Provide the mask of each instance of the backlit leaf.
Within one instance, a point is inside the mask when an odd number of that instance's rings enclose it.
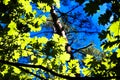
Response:
[[[115,21],[117,22],[112,23],[108,30],[110,30],[111,34],[113,34],[115,36],[120,35],[120,31],[119,33],[120,29],[120,21]]]
[[[3,0],[3,4],[8,5],[8,4],[10,0]]]
[[[13,67],[13,71],[18,74],[20,74],[21,70],[15,67]]]
[[[120,58],[120,49],[119,49],[115,52],[117,52],[117,58]]]

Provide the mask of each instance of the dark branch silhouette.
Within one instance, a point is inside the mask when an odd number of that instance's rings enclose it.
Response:
[[[120,76],[116,76],[110,77],[112,76],[108,77],[73,77],[65,75],[59,74],[55,72],[50,69],[44,67],[40,65],[34,65],[19,63],[15,63],[2,60],[0,60],[1,65],[2,64],[6,64],[9,65],[14,66],[22,70],[35,76],[41,79],[43,77],[36,76],[38,75],[31,73],[33,72],[28,72],[30,71],[23,69],[25,68],[21,68],[21,66],[24,67],[35,68],[39,68],[44,70],[54,75],[55,76],[56,76],[70,80],[88,80],[92,79],[96,80],[94,79],[100,80],[113,79],[113,78],[118,79],[119,79]]]
[[[55,7],[55,9],[57,9],[56,13],[57,12],[58,12],[62,15],[57,18],[59,18],[66,15],[71,12],[75,9],[79,7],[81,5],[78,5],[76,6],[70,10],[64,13],[60,11],[60,10]]]
[[[16,67],[14,64],[14,66],[27,73],[31,73],[29,74],[33,75],[38,78],[44,80],[48,80],[44,78],[39,76],[38,75],[33,73],[28,70],[16,65]]]

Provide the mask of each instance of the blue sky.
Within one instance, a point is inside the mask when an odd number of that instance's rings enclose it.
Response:
[[[75,42],[71,45],[72,47],[77,49],[80,48],[84,47],[91,43],[94,43],[94,47],[102,51],[100,47],[101,42],[100,41],[98,37],[98,33],[102,30],[107,28],[109,25],[110,24],[103,26],[98,24],[98,18],[100,15],[101,14],[105,13],[106,10],[108,5],[106,4],[100,6],[100,8],[99,12],[93,15],[94,16],[87,17],[85,11],[84,12],[83,7],[85,6],[84,4],[80,6],[73,10],[70,14],[79,13],[82,15],[77,18],[81,20],[75,20],[74,24],[73,22],[71,26],[71,27],[75,28],[78,31],[82,31],[76,34],[77,33],[71,33],[71,37],[74,41]],[[34,37],[35,35],[39,37],[45,36],[46,37],[50,39],[52,37],[53,33],[53,29],[50,27],[42,27],[42,30],[39,32],[31,32],[31,37]],[[61,2],[61,6],[59,10],[62,12],[64,12],[64,13],[69,11],[78,5],[80,5],[73,0],[74,1],[66,0],[62,1],[65,3],[63,5]],[[91,23],[89,24],[90,23],[83,24],[83,27],[82,28],[77,24],[81,23],[78,21],[83,20],[81,19],[87,20]],[[79,54],[75,54],[74,56],[81,60],[83,57],[83,55]],[[42,14],[40,13],[47,15],[48,17],[49,13],[42,13],[40,10],[37,15]],[[72,21],[72,18],[69,18],[69,21]],[[71,42],[71,40],[68,41]],[[86,28],[87,27],[89,28]]]
[[[78,7],[72,11],[73,14],[77,12],[81,13],[82,15],[78,17],[81,19],[85,19],[86,21],[86,18],[91,22],[89,26],[88,25],[87,23],[83,25],[85,26],[85,27],[82,27],[82,28],[77,25],[78,23],[79,25],[79,20],[77,20],[73,23],[72,23],[71,27],[75,28],[78,31],[82,31],[76,34],[75,33],[71,33],[71,37],[74,39],[74,43],[72,45],[73,48],[80,48],[85,46],[91,43],[94,43],[94,47],[100,50],[101,50],[100,45],[101,43],[98,37],[98,33],[102,30],[107,28],[110,24],[108,24],[104,26],[98,24],[98,18],[100,15],[101,14],[105,13],[106,9],[110,6],[108,4],[104,4],[100,6],[100,11],[99,9],[98,13],[94,14],[93,16],[87,17],[85,11],[84,13],[83,7],[86,5],[82,5]],[[50,39],[52,37],[53,33],[53,29],[50,27],[42,27],[42,30],[39,32],[31,32],[31,37],[34,37],[35,35],[39,37],[45,36],[46,37]],[[64,4],[61,3],[61,6],[59,10],[62,12],[64,12],[64,13],[69,11],[74,7],[80,4],[77,3],[73,0],[72,1],[68,0],[64,0]],[[83,57],[83,55],[79,54],[75,54],[74,56],[81,60]],[[49,13],[42,13],[40,10],[37,15],[42,14],[40,13],[45,14],[46,14],[48,17]],[[71,20],[73,19],[69,18],[70,21],[73,21]],[[87,27],[86,26],[89,27],[90,28],[85,28]],[[89,33],[86,33],[87,32]],[[92,32],[94,33],[91,33]]]
[[[100,11],[96,14],[95,14],[92,16],[88,17],[91,22],[92,25],[90,27],[92,28],[88,29],[90,28],[80,28],[76,26],[74,26],[80,22],[77,20],[73,23],[72,27],[75,27],[76,29],[81,31],[81,33],[75,34],[71,34],[74,35],[75,39],[76,37],[77,39],[73,45],[72,46],[76,48],[76,47],[78,48],[88,45],[90,43],[95,43],[95,44],[94,46],[99,49],[100,49],[100,45],[101,43],[98,37],[98,33],[89,34],[87,33],[82,32],[82,31],[93,32],[99,32],[103,29],[104,29],[109,25],[102,26],[98,24],[98,18],[100,15],[101,14],[105,13],[105,11],[107,8],[107,4],[103,4],[105,5],[100,6]],[[39,32],[31,32],[31,36],[34,37],[32,36],[37,35],[38,37],[45,36],[49,38],[50,39],[52,37],[53,31],[51,27],[42,27],[42,30]],[[60,11],[64,12],[68,12],[69,11],[74,7],[78,5],[80,5],[73,0],[73,1],[68,0],[64,0],[65,4],[64,2],[64,5],[61,3]],[[83,15],[81,16],[79,17],[85,19],[87,17],[84,11],[83,10],[84,5],[82,5],[78,7],[72,11],[72,13],[79,12]],[[43,13],[39,11],[38,14],[39,14]],[[44,33],[44,32],[48,32],[49,33]],[[50,13],[46,13],[47,15]],[[88,24],[84,24],[85,26]]]
[[[82,27],[82,28],[76,24],[79,24],[79,20],[77,20],[73,23],[72,23],[71,27],[75,28],[78,31],[82,31],[76,34],[77,33],[71,33],[71,37],[74,39],[74,43],[72,45],[73,48],[80,48],[85,46],[89,44],[90,43],[94,43],[94,45],[97,49],[101,50],[100,45],[101,43],[98,37],[98,33],[102,30],[107,28],[110,24],[108,24],[104,26],[98,24],[98,18],[100,15],[101,14],[105,13],[106,9],[111,6],[108,4],[103,4],[105,5],[101,5],[100,8],[99,12],[93,15],[94,16],[87,17],[85,11],[84,13],[83,7],[86,5],[82,5],[73,10],[71,13],[73,13],[73,14],[77,12],[81,13],[81,16],[79,16],[80,20],[82,19],[86,19],[87,18],[91,23],[90,25],[92,26],[88,26],[87,22],[86,24],[84,24],[85,27]],[[33,32],[29,33],[31,34],[31,37],[37,36],[40,37],[44,36],[48,38],[48,39],[52,39],[51,38],[53,34],[53,29],[50,27],[42,27],[42,30],[39,32]],[[61,3],[60,11],[64,12],[64,13],[69,11],[74,7],[80,4],[77,3],[73,0],[72,1],[68,0],[64,0],[64,5]],[[18,62],[25,63],[29,62],[29,57],[21,57]],[[37,15],[41,14],[45,14],[47,16],[50,14],[48,13],[44,13],[40,11],[39,12],[38,10]],[[78,54],[74,56],[77,56],[77,58],[82,59],[82,55],[80,54]],[[36,9],[35,5],[33,5],[34,7],[32,8]],[[70,21],[73,21],[71,20],[73,19],[69,18]],[[3,26],[6,24],[0,24]],[[87,27],[91,27],[90,28],[86,28],[87,25]],[[97,33],[94,33],[95,31]],[[91,33],[92,31],[93,33]],[[111,19],[112,21],[112,18]],[[89,33],[86,33],[87,32]]]

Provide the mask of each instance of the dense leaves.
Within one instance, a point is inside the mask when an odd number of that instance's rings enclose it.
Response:
[[[88,3],[86,3],[86,5],[84,9],[85,11],[88,15],[92,15],[98,12],[99,12],[99,10],[100,6],[104,4],[108,4],[110,6],[107,7],[108,11],[107,9],[106,13],[102,14],[99,18],[99,24],[105,25],[106,24],[111,21],[109,21],[109,20],[112,15],[114,18],[112,22],[118,21],[120,16],[120,9],[119,11],[120,5],[119,0],[113,0],[115,1],[111,0],[94,0],[90,1],[92,0],[88,1]],[[83,1],[75,0],[80,3],[80,4],[84,2]]]
[[[88,1],[88,3],[86,3],[86,7],[84,8],[85,12],[89,15],[93,15],[99,11],[99,6],[104,4],[105,3],[109,3],[112,5],[109,10],[108,8],[105,13],[100,15],[99,19],[99,23],[103,25],[104,25],[109,22],[110,22],[110,16],[114,16],[113,22],[107,30],[100,33],[99,37],[103,43],[101,46],[104,52],[100,53],[99,51],[92,48],[93,47],[89,47],[86,49],[78,50],[78,52],[82,52],[86,54],[85,55],[84,59],[80,62],[84,62],[85,67],[81,68],[78,60],[76,59],[70,59],[70,54],[68,54],[65,48],[65,47],[68,42],[65,38],[55,33],[49,41],[46,37],[35,37],[31,38],[29,32],[33,31],[36,32],[41,30],[41,25],[45,23],[47,18],[44,14],[36,15],[37,11],[33,10],[33,6],[31,5],[35,4],[38,10],[39,10],[45,13],[46,12],[50,12],[51,6],[51,5],[55,5],[58,9],[60,6],[60,1],[58,0],[53,0],[49,1],[45,0],[2,0],[4,1],[0,1],[0,79],[7,80],[5,79],[20,80],[24,80],[33,79],[34,77],[42,79],[56,79],[63,80],[63,78],[71,78],[77,79],[81,77],[80,76],[77,78],[76,75],[80,75],[80,71],[84,76],[91,77],[104,77],[115,78],[115,77],[120,75],[119,66],[120,68],[120,61],[119,63],[120,57],[120,31],[119,33],[120,27],[120,21],[119,19],[120,15],[120,11],[119,9],[120,5],[119,0],[112,1],[108,0],[100,0]],[[84,0],[78,1],[80,0],[75,0],[81,4],[84,3]],[[24,59],[23,61],[21,60],[23,57]],[[100,56],[100,58],[97,57]],[[96,54],[97,56],[94,55]]]
[[[1,9],[5,8],[5,9],[0,11],[0,15],[1,15],[0,19],[0,23],[5,25],[1,25],[0,28],[0,33],[3,35],[0,35],[0,78],[5,79],[19,80],[20,79],[31,79],[35,77],[37,77],[42,79],[46,78],[57,79],[61,78],[54,75],[54,74],[68,75],[74,77],[76,73],[80,73],[79,63],[78,60],[70,60],[70,54],[68,54],[65,50],[65,45],[68,43],[66,39],[56,34],[53,35],[52,39],[49,40],[45,37],[38,38],[40,37],[38,37],[30,38],[30,31],[40,31],[41,27],[40,26],[44,23],[46,22],[46,17],[47,16],[43,15],[36,16],[36,10],[32,10],[32,5],[30,4],[36,4],[38,7],[38,9],[43,11],[44,12],[48,12],[50,11],[50,7],[53,3],[54,4],[58,7],[60,7],[59,2],[59,0],[49,1],[49,2],[44,0],[39,2],[40,1],[34,0],[18,0],[14,2],[14,0],[2,0],[4,1],[0,1],[0,5]],[[31,68],[23,66],[20,66],[20,63],[23,63],[30,64],[34,66],[38,65],[42,66],[41,68],[37,67],[38,68]],[[28,59],[27,62],[27,63],[24,61],[26,60],[20,61],[21,58]],[[50,71],[53,73],[52,75],[50,72]],[[46,76],[47,74],[48,76],[48,77]]]
[[[111,24],[107,29],[108,30],[103,30],[101,31],[103,32],[99,33],[99,37],[102,42],[102,45],[101,46],[105,54],[104,55],[101,60],[95,60],[97,59],[93,56],[87,55],[84,60],[83,60],[87,68],[84,68],[83,71],[87,71],[83,73],[87,76],[101,77],[105,77],[118,78],[119,76],[120,75],[118,67],[120,67],[120,62],[119,64],[120,57],[119,52],[120,54],[119,50],[120,44],[120,31],[119,33],[120,27],[120,19],[119,21],[120,15],[120,4],[119,0],[113,0],[115,1],[109,0],[94,0],[92,1],[88,1],[88,3],[86,3],[86,5],[84,9],[88,15],[92,15],[98,12],[96,11],[99,10],[99,7],[104,4],[108,4],[111,6],[107,7],[107,8],[106,12],[100,15],[98,23],[102,25],[104,25],[108,23],[112,23]],[[110,20],[111,16],[113,17],[112,20]],[[78,2],[80,1],[75,0]],[[116,77],[117,75],[118,77]],[[81,5],[81,2],[80,3]]]
[[[107,30],[106,33],[104,30],[101,35],[100,33],[100,37],[103,42],[102,46],[101,46],[105,54],[104,55],[101,60],[96,60],[94,56],[85,56],[87,57],[83,60],[85,64],[88,69],[85,68],[85,69],[82,70],[86,70],[89,72],[87,73],[87,72],[83,74],[87,74],[88,77],[89,76],[108,77],[115,78],[119,77],[120,74],[119,71],[118,67],[120,67],[120,62],[119,64],[120,56],[119,51],[120,51],[119,47],[120,43],[119,38],[120,34],[119,31],[119,27],[120,21],[116,21],[118,22],[115,22],[112,24],[111,25]],[[104,36],[103,34],[104,34],[105,34]],[[103,36],[102,38],[102,34]]]

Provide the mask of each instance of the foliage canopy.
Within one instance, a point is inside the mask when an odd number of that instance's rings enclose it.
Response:
[[[16,80],[21,79],[30,79],[34,78],[34,74],[37,78],[38,77],[42,79],[47,77],[45,76],[48,75],[48,78],[54,79],[58,79],[59,77],[51,75],[51,73],[46,71],[46,67],[47,68],[49,72],[49,70],[53,71],[55,73],[73,76],[75,76],[76,73],[80,73],[80,70],[78,60],[70,60],[70,56],[67,52],[66,54],[65,47],[66,43],[68,43],[66,39],[56,34],[54,34],[53,38],[49,40],[45,37],[41,37],[41,38],[38,37],[30,38],[30,31],[40,31],[41,29],[40,25],[41,25],[46,22],[46,16],[42,14],[43,15],[36,16],[36,10],[33,10],[32,5],[32,4],[36,4],[38,7],[38,9],[43,11],[44,12],[49,12],[50,10],[50,6],[52,6],[53,2],[57,7],[61,7],[58,5],[60,5],[59,0],[54,0],[49,2],[44,0],[43,1],[35,0],[16,0],[18,1],[12,0],[2,0],[4,1],[0,1],[0,6],[2,10],[0,10],[0,16],[1,14],[0,21],[0,53],[1,51],[0,58],[0,65],[1,65],[0,77],[3,79],[12,79]],[[41,69],[41,67],[34,68],[29,67],[21,66],[22,64],[17,61],[22,57],[26,58],[29,57],[29,59],[27,63],[25,63],[31,65],[35,66],[40,65],[44,68]],[[20,63],[19,64],[15,64],[16,63]],[[10,64],[13,63],[15,63],[14,64]],[[68,61],[68,66],[67,64]],[[7,62],[8,60],[8,64]]]
[[[36,32],[41,30],[40,26],[44,23],[46,23],[47,17],[43,14],[38,15],[40,16],[36,16],[37,12],[33,7],[32,4],[35,4],[40,11],[45,12],[50,12],[51,7],[53,4],[59,8],[60,6],[60,1],[58,0],[49,0],[51,1],[43,0],[2,0],[4,1],[0,1],[0,79],[6,80],[7,79],[17,80],[32,79],[35,77],[37,77],[41,79],[59,79],[63,80],[63,78],[67,78],[67,75],[70,79],[72,77],[76,77],[76,74],[80,74],[81,70],[85,76],[90,77],[112,77],[119,76],[120,74],[119,68],[120,66],[119,59],[120,61],[120,31],[119,33],[120,27],[120,19],[119,21],[120,13],[120,4],[119,0],[112,1],[104,0],[97,0],[91,1],[87,3],[85,8],[84,9],[88,15],[92,15],[97,12],[98,9],[99,11],[99,5],[101,5],[105,3],[111,3],[111,8],[106,10],[106,13],[102,14],[99,18],[99,23],[103,25],[104,25],[109,22],[110,17],[113,15],[114,17],[113,21],[111,22],[111,26],[105,31],[101,31],[103,32],[99,34],[99,39],[103,40],[103,44],[101,46],[105,54],[104,55],[100,60],[98,60],[92,55],[86,54],[86,56],[82,61],[84,62],[85,66],[84,68],[80,68],[79,60],[75,59],[70,59],[70,54],[66,53],[65,46],[68,42],[65,38],[58,35],[59,34],[54,34],[52,38],[52,39],[49,40],[45,37],[40,37],[42,38],[37,37],[31,38],[30,35],[30,31],[32,31]],[[18,62],[20,58],[27,58],[27,63],[24,62],[20,63]],[[83,0],[75,0],[81,4],[85,1]],[[94,6],[95,4],[94,9],[93,8],[93,4]]]

